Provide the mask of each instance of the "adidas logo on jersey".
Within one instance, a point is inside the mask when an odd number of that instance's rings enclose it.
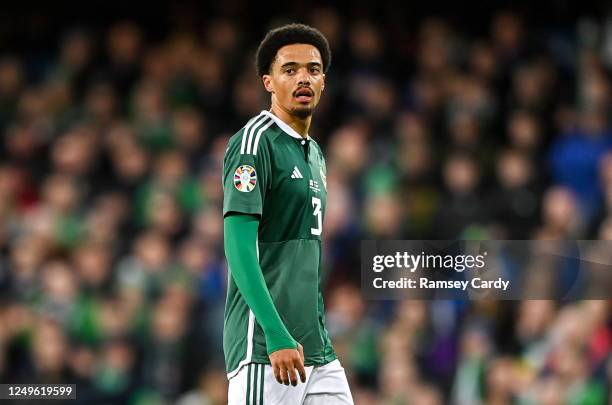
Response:
[[[297,167],[298,166],[294,166],[293,172],[292,173],[291,178],[298,179],[303,178],[302,174],[301,173]]]

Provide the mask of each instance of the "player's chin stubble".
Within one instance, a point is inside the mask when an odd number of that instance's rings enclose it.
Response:
[[[293,115],[300,119],[303,119],[307,118],[312,115],[313,109],[309,107],[304,107],[306,108],[294,108],[292,111]]]

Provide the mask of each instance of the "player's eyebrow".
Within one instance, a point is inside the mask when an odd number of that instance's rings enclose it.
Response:
[[[288,62],[281,65],[281,68],[289,67],[298,65],[298,63],[296,62]]]
[[[300,64],[296,62],[291,61],[293,62],[287,62],[282,65],[281,64],[281,69],[288,67],[298,66]],[[308,62],[307,65],[310,66],[321,66],[323,65],[319,62],[314,61],[312,62]]]

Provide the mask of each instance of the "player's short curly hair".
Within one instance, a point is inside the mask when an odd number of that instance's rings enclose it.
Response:
[[[328,42],[324,35],[317,29],[303,24],[292,23],[279,27],[268,32],[258,47],[255,58],[257,73],[259,77],[270,73],[270,69],[273,62],[279,49],[287,45],[300,43],[313,45],[318,49],[321,55],[324,74],[329,67],[331,62],[331,53]]]

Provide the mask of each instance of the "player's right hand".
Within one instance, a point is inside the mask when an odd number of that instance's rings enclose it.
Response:
[[[284,349],[273,352],[269,356],[276,380],[281,384],[296,386],[298,382],[297,374],[299,373],[300,379],[302,383],[306,383],[306,373],[304,365],[304,355],[302,345],[298,343],[298,349]]]

